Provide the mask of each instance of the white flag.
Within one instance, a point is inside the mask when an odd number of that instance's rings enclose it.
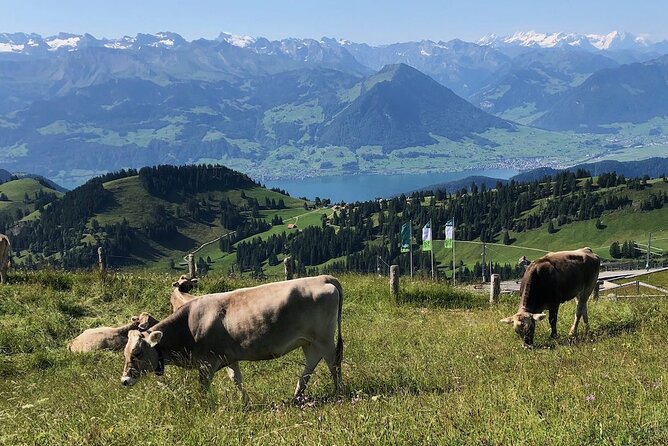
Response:
[[[454,228],[453,221],[451,220],[446,223],[445,230],[445,248],[452,248],[453,244],[454,234]]]
[[[425,251],[431,251],[432,247],[432,232],[431,228],[430,223],[427,223],[422,229],[422,237],[423,243],[422,250]]]

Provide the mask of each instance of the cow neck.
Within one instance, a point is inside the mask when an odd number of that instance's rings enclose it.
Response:
[[[178,298],[183,302],[190,300],[191,300],[193,296],[189,293],[187,292],[183,292],[177,287],[176,286],[173,290],[172,295]]]
[[[161,331],[162,335],[161,339],[157,346],[156,350],[161,358],[164,364],[174,364],[179,365],[185,362],[180,358],[187,346],[183,341],[188,338],[184,334],[184,330],[188,330],[187,323],[188,313],[185,311],[177,311],[169,316],[165,319],[152,327],[150,331]]]

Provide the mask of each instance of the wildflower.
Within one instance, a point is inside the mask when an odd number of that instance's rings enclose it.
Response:
[[[586,401],[590,402],[595,400],[595,396],[592,394],[590,394],[586,396]]]

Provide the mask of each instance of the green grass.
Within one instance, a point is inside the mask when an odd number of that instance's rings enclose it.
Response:
[[[668,290],[668,270],[658,271],[660,272],[651,273],[635,277],[631,280],[635,281],[635,280],[663,288]],[[619,284],[626,283],[630,281],[629,279],[621,279],[613,282]],[[650,290],[654,294],[656,294],[656,291]]]
[[[96,275],[44,272],[37,274],[13,273],[10,286],[0,287],[0,437],[0,444],[33,444],[415,444],[667,444],[668,435],[668,360],[664,353],[668,343],[668,301],[646,299],[590,302],[590,333],[573,342],[565,335],[575,310],[571,301],[561,307],[558,340],[550,340],[546,322],[538,326],[535,350],[525,350],[510,329],[497,321],[516,310],[516,297],[504,297],[500,306],[488,307],[485,297],[426,282],[411,284],[402,277],[402,305],[392,301],[386,279],[348,275],[343,277],[344,394],[332,399],[330,376],[322,364],[318,367],[307,392],[313,398],[307,406],[298,409],[289,403],[303,361],[299,351],[275,360],[240,365],[252,406],[244,411],[237,391],[222,371],[215,377],[210,394],[200,394],[195,373],[168,366],[164,378],[147,377],[130,389],[121,386],[122,354],[106,352],[75,355],[65,351],[66,342],[85,328],[105,324],[123,324],[131,315],[147,310],[160,317],[167,315],[170,277],[147,273],[112,275],[103,282]],[[206,276],[196,293],[219,291],[252,283]]]

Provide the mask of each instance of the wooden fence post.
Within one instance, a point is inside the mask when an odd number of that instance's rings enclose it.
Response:
[[[398,302],[399,298],[399,276],[400,278],[399,269],[399,265],[390,265],[390,289],[392,297]]]
[[[106,271],[106,262],[105,260],[103,247],[99,246],[97,251],[98,253],[98,261],[99,269],[101,273],[105,273]]]
[[[490,274],[490,292],[489,303],[494,304],[498,303],[500,292],[500,274]]]
[[[635,282],[636,295],[640,295],[640,283],[637,279]]]
[[[196,277],[196,268],[195,263],[194,256],[192,253],[187,255],[187,260],[189,272],[189,276],[191,279]]]
[[[293,278],[294,270],[294,264],[292,259],[293,258],[288,256],[283,260],[284,266],[285,280],[290,280]]]

